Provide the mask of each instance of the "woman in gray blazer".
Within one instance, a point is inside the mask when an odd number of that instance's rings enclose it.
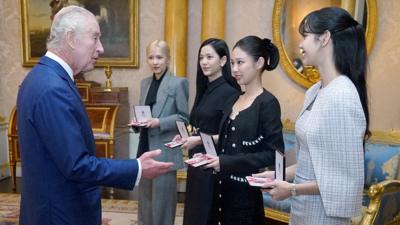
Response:
[[[331,7],[322,9],[312,12],[304,18],[300,25],[299,31],[304,38],[299,45],[304,64],[316,66],[320,73],[322,79],[307,91],[303,108],[296,122],[295,130],[296,138],[297,164],[287,168],[286,173],[288,180],[295,178],[293,183],[282,181],[275,181],[264,184],[264,188],[273,188],[267,191],[272,195],[273,199],[280,200],[292,197],[290,224],[312,225],[316,224],[350,224],[350,218],[360,214],[362,203],[362,194],[364,182],[364,143],[369,134],[369,117],[366,84],[366,68],[367,62],[365,38],[362,25],[355,21],[348,12],[340,8]],[[273,177],[274,172],[266,172],[258,176]]]
[[[186,79],[180,78],[173,75],[168,71],[169,53],[169,47],[165,41],[156,40],[149,44],[147,48],[147,62],[153,73],[153,75],[141,81],[141,86],[140,105],[150,105],[153,119],[148,120],[145,127],[140,129],[140,135],[138,153],[138,157],[142,154],[150,149],[162,149],[161,155],[157,157],[157,161],[172,162],[175,164],[172,171],[153,180],[141,180],[139,186],[139,197],[138,220],[140,225],[170,225],[174,223],[177,199],[176,187],[177,183],[176,176],[176,170],[183,167],[182,153],[179,148],[171,149],[165,149],[164,143],[171,141],[178,132],[175,121],[179,121],[188,122],[188,83]]]

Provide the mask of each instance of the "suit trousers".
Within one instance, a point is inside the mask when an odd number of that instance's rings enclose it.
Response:
[[[139,188],[138,225],[173,225],[175,219],[177,199],[177,186],[176,171],[173,171],[158,177],[152,180],[148,180],[144,179],[140,181]]]

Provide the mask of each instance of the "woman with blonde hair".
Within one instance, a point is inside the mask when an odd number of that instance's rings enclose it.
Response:
[[[183,168],[182,152],[179,148],[171,149],[167,149],[163,144],[173,139],[178,132],[176,126],[176,121],[188,122],[188,83],[186,79],[177,77],[168,71],[168,65],[170,57],[169,52],[169,47],[165,41],[155,40],[149,44],[146,50],[147,56],[147,63],[153,73],[151,76],[142,80],[139,105],[149,105],[151,108],[152,118],[146,122],[146,125],[140,129],[140,134],[138,152],[137,157],[150,149],[162,149],[161,155],[157,157],[157,161],[172,162],[175,164],[172,171],[153,180],[141,180],[139,186],[139,198],[138,219],[139,225],[170,225],[174,223],[177,199],[176,185],[177,187],[176,172],[177,169]]]

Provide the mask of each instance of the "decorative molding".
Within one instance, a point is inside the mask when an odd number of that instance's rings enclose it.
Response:
[[[368,195],[370,200],[367,208],[360,224],[361,225],[365,225],[376,224],[377,220],[377,216],[380,210],[382,204],[382,200],[384,195],[394,195],[399,193],[400,184],[400,180],[385,180],[381,182],[370,186],[368,190]],[[392,220],[384,224],[399,224],[399,219],[396,215]]]
[[[289,219],[290,217],[289,213],[288,213],[271,208],[267,207],[264,207],[264,213],[266,218],[268,218],[285,223],[289,223]]]
[[[391,144],[400,145],[400,130],[397,130],[393,129],[389,131],[373,131],[371,132],[371,136],[368,141],[372,143]],[[283,121],[282,119],[283,129],[285,132],[294,133],[295,127],[295,123],[293,122],[289,119],[284,119]]]
[[[395,144],[400,144],[400,130],[395,130],[393,129],[389,131],[372,131],[372,134],[369,140],[371,142],[376,143]]]

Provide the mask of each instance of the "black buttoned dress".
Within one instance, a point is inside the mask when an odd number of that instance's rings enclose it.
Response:
[[[223,113],[224,105],[226,104],[226,100],[239,93],[240,92],[227,83],[224,77],[221,77],[209,83],[203,96],[198,105],[193,107],[190,120],[191,125],[197,128],[202,132],[213,135],[219,133],[219,126]],[[184,218],[183,225],[206,225],[211,209],[211,205],[213,194],[213,176],[212,169],[196,168],[188,166],[188,172],[185,199]],[[196,153],[206,153],[202,144],[189,151],[189,157],[192,157]]]
[[[250,107],[243,110],[234,118],[230,118],[233,105],[241,95],[237,95],[228,101],[227,106],[224,110],[220,128],[218,150],[220,162],[220,172],[214,174],[214,186],[213,193],[212,212],[207,224],[255,225],[264,224],[264,215],[262,194],[259,188],[249,186],[245,177],[258,172],[262,169],[268,166],[274,165],[276,149],[284,150],[280,106],[278,100],[268,91],[264,90],[253,102]]]

